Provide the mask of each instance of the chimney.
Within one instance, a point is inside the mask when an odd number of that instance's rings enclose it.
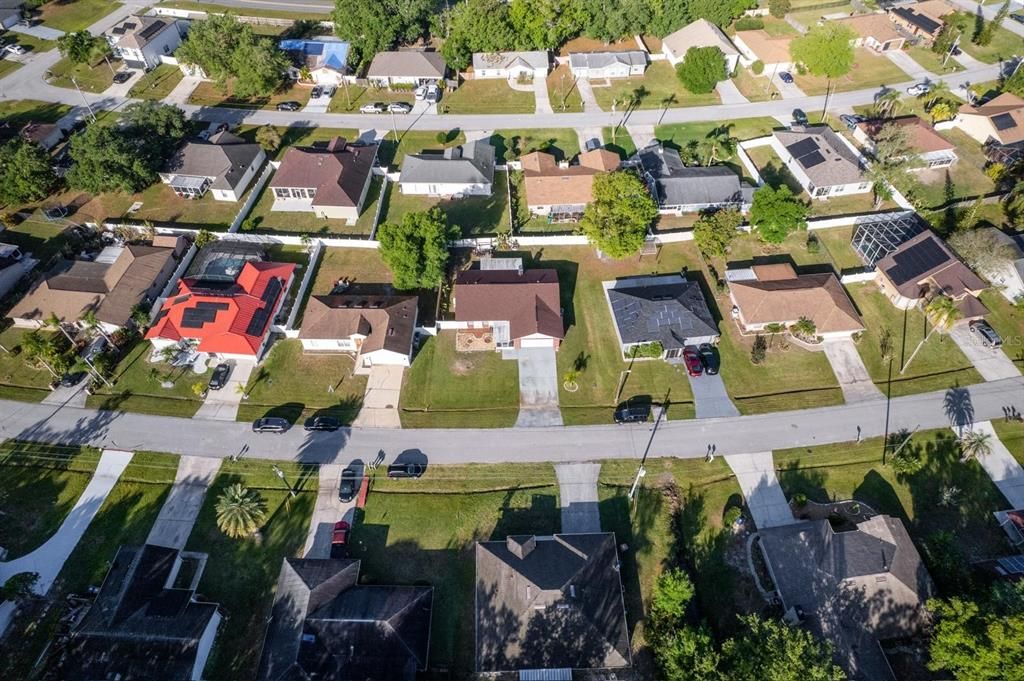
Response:
[[[509,535],[506,540],[506,546],[508,551],[521,560],[525,559],[536,547],[536,540],[535,535]]]
[[[346,147],[346,139],[342,137],[336,136],[331,139],[327,147],[327,151],[331,153],[336,153],[344,151]]]

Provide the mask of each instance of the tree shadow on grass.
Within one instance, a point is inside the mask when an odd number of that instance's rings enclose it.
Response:
[[[629,498],[623,493],[602,500],[598,507],[603,531],[614,532],[620,548],[619,554],[628,628],[631,636],[640,622],[645,618],[644,596],[640,578],[637,556],[651,550],[654,544],[653,532],[658,517],[663,511],[664,498],[662,490],[655,488],[641,488],[638,492],[635,514],[631,514]]]
[[[904,507],[890,482],[873,469],[868,471],[853,493],[853,499],[865,503],[877,512],[898,518],[906,525],[910,522]]]
[[[777,470],[777,477],[788,499],[797,494],[802,494],[812,501],[820,503],[827,503],[835,500],[830,495],[826,487],[826,476],[823,471],[812,468],[801,467],[800,459],[798,459],[787,463]]]

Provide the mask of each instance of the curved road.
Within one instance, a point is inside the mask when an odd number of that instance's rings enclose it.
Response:
[[[283,435],[254,435],[248,423],[228,423],[13,402],[0,400],[0,439],[15,438],[49,443],[80,444],[128,450],[150,450],[219,458],[238,454],[253,458],[323,463],[373,460],[382,449],[390,462],[402,450],[420,449],[431,463],[477,463],[543,461],[589,461],[610,458],[636,458],[642,455],[651,435],[651,424],[507,429],[407,429],[346,428],[334,433],[307,434],[298,427]],[[815,445],[856,440],[858,425],[863,438],[885,433],[886,400],[882,400],[751,416],[663,422],[658,429],[650,449],[651,457],[703,458],[711,444],[718,455]],[[976,385],[892,399],[889,430],[935,428],[1001,418],[1008,406],[1024,412],[1024,376]]]

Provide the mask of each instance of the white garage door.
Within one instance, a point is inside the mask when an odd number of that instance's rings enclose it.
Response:
[[[522,339],[520,342],[520,347],[550,347],[554,344],[551,339]]]

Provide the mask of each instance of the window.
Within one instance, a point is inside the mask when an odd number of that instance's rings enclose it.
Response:
[[[870,183],[861,183],[858,187],[859,190],[866,190],[870,187]]]
[[[275,198],[280,198],[284,199],[289,198],[291,194],[289,188],[284,188],[278,187],[274,188]]]
[[[827,187],[819,187],[815,189],[814,194],[816,196],[822,196],[827,195],[827,194],[829,190]]]

